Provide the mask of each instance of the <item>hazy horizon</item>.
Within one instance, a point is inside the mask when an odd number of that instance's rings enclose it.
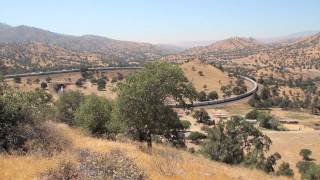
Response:
[[[108,1],[73,1],[64,2],[59,0],[48,2],[34,0],[26,2],[13,1],[3,2],[0,8],[0,22],[13,26],[24,25],[43,29],[62,34],[75,35],[79,36],[87,34],[103,36],[114,39],[161,44],[171,44],[194,41],[214,41],[236,36],[243,37],[252,37],[260,39],[278,37],[305,31],[320,31],[320,2],[315,0],[299,1],[293,1],[285,0],[279,1],[273,0],[256,2],[252,0],[239,1],[235,0],[221,1],[211,1],[207,0],[193,1],[189,0],[183,1],[156,0],[151,2],[146,0],[135,0],[137,1],[121,0],[116,2]]]

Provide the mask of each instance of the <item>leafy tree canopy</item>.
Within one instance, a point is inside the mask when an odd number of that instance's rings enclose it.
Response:
[[[125,82],[119,85],[119,107],[121,118],[132,130],[139,140],[148,142],[148,146],[151,147],[151,135],[163,135],[173,141],[178,135],[178,131],[183,128],[176,113],[171,108],[167,106],[168,100],[174,100],[180,104],[185,105],[187,99],[191,101],[196,98],[196,92],[191,83],[189,83],[182,70],[178,66],[165,62],[157,62],[146,65],[144,69],[128,77]]]

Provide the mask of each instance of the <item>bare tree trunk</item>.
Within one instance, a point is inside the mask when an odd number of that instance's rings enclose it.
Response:
[[[152,148],[152,138],[150,130],[148,130],[147,132],[147,136],[146,134],[147,138],[146,136],[147,146],[150,151]]]

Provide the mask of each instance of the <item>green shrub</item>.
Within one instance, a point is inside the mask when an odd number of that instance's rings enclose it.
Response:
[[[52,78],[48,76],[46,79],[46,82],[49,83],[51,82]]]
[[[189,148],[188,147],[188,152],[189,152],[193,154],[196,152],[195,148],[193,147]]]
[[[206,138],[207,136],[204,134],[200,132],[196,132],[198,131],[194,132],[190,132],[189,137],[188,135],[188,139],[194,141],[198,141]]]
[[[301,179],[310,180],[316,180],[320,179],[320,165],[315,164],[314,162],[308,161],[299,161],[296,166],[301,174]]]
[[[183,129],[189,129],[191,127],[191,123],[187,120],[181,120],[181,123],[183,127]]]
[[[21,78],[17,76],[13,78],[14,82],[17,83],[21,83]]]
[[[216,91],[212,91],[208,94],[208,98],[212,100],[215,100],[219,98],[218,93]]]
[[[113,76],[115,77],[112,77],[111,82],[112,83],[116,83],[118,81],[117,77]]]
[[[193,116],[197,121],[198,122],[203,123],[208,125],[212,125],[213,123],[210,119],[210,117],[208,113],[205,109],[201,108],[200,110],[196,110],[193,115]]]
[[[106,84],[106,80],[102,78],[101,78],[97,80],[97,83],[98,87],[97,87],[99,91],[101,91],[105,89]]]
[[[258,119],[258,117],[260,114],[261,113],[257,110],[255,109],[251,111],[246,114],[245,118],[248,119]]]
[[[302,179],[311,180],[319,180],[320,178],[320,165],[314,165],[310,167],[305,174],[302,175]]]
[[[201,101],[206,101],[207,100],[207,96],[205,92],[203,91],[202,91],[198,93],[198,100]]]
[[[230,164],[236,164],[243,163],[247,166],[256,167],[270,170],[274,164],[275,161],[272,161],[278,156],[271,156],[267,158],[265,156],[265,152],[269,149],[271,144],[271,140],[255,127],[247,122],[241,117],[235,116],[229,121],[225,122],[221,121],[208,131],[208,139],[202,144],[201,148],[201,152],[202,152],[213,160],[224,162]],[[263,166],[260,164],[264,164]]]
[[[77,91],[69,91],[60,95],[59,98],[55,104],[56,106],[56,119],[57,119],[62,122],[66,123],[69,125],[74,125],[75,123],[75,114],[76,110],[80,107],[80,105],[83,101],[84,100],[84,96],[81,92]]]
[[[291,169],[289,163],[285,162],[284,162],[281,164],[280,165],[276,173],[276,175],[281,176],[287,176],[292,177],[294,174],[293,170]]]
[[[97,79],[93,77],[90,79],[90,81],[92,84],[96,84],[97,83]]]
[[[42,82],[40,86],[42,89],[46,89],[48,86],[46,82]]]
[[[41,90],[37,90],[33,92],[18,92],[10,90],[6,90],[0,98],[0,140],[0,151],[6,151],[8,152],[22,149],[28,139],[30,134],[34,133],[33,127],[38,124],[41,124],[42,121],[51,115],[52,110],[51,103],[52,96],[48,94]]]
[[[271,115],[265,112],[254,109],[255,110],[253,110],[246,114],[245,118],[248,119],[255,119],[259,122],[259,126],[267,129],[278,130],[283,130],[283,128],[281,128],[281,126],[278,120],[274,117]]]
[[[80,78],[75,82],[76,86],[78,86],[79,87],[83,85],[83,82],[86,80],[84,78]]]
[[[108,134],[112,133],[110,129],[108,129],[108,126],[111,121],[111,116],[112,106],[111,102],[103,97],[99,97],[93,94],[92,95],[85,97],[84,101],[76,111],[75,116],[75,124],[80,127],[86,130],[87,130],[93,134],[98,135]]]
[[[308,149],[301,149],[300,153],[299,153],[303,158],[303,160],[308,161],[312,160],[311,159],[310,156],[312,153],[312,151]]]

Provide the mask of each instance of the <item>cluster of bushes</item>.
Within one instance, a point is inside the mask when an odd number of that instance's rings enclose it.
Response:
[[[272,143],[270,138],[265,135],[255,127],[251,124],[247,122],[242,117],[235,116],[229,121],[225,122],[221,121],[214,127],[208,130],[208,138],[204,142],[201,147],[201,152],[203,153],[211,159],[229,164],[242,164],[247,167],[252,167],[260,169],[268,173],[275,173],[275,168],[276,163],[281,157],[279,153],[270,154],[268,157],[267,153]]]
[[[1,91],[0,96],[0,150],[9,153],[15,152],[24,153],[32,151],[39,151],[46,154],[51,155],[56,151],[62,151],[69,143],[54,130],[45,120],[53,116],[52,96],[41,90],[37,90],[33,92],[22,92],[16,91],[5,86],[0,82]]]
[[[204,101],[215,100],[219,98],[218,93],[216,91],[212,91],[207,94],[205,91],[200,91],[198,94],[198,100],[200,101]]]
[[[59,120],[72,126],[77,126],[82,128],[88,131],[94,135],[104,135],[110,137],[118,132],[119,128],[119,125],[116,125],[118,121],[114,118],[112,118],[113,108],[113,103],[107,99],[103,97],[99,97],[93,94],[88,96],[85,96],[81,93],[77,91],[69,91],[62,94],[56,103],[57,114],[56,115],[57,120]]]
[[[245,118],[248,119],[256,119],[259,124],[259,126],[267,129],[278,130],[284,130],[284,129],[276,118],[268,113],[263,111],[261,111],[254,109],[246,114]]]
[[[197,121],[197,122],[206,124],[207,125],[213,125],[215,123],[214,120],[212,120],[208,113],[205,109],[201,108],[200,110],[195,110],[193,114],[193,116]]]

